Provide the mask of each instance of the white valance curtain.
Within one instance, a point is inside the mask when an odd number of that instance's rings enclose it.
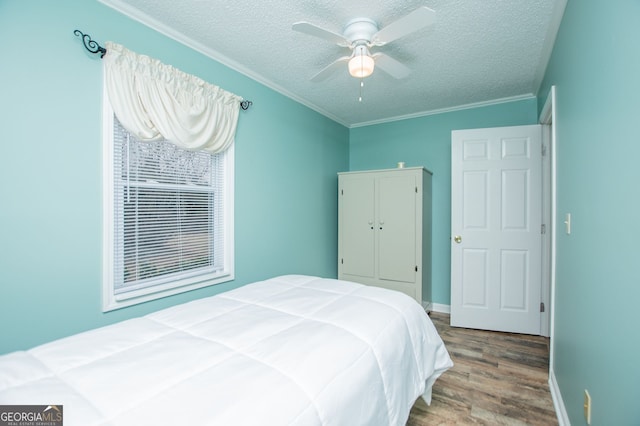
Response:
[[[234,141],[240,105],[242,98],[207,82],[147,56],[135,53],[116,43],[106,42],[107,53],[104,57],[105,82],[110,102],[120,123],[140,140],[149,141],[164,138],[183,149],[192,150],[203,150],[214,153],[225,151]]]

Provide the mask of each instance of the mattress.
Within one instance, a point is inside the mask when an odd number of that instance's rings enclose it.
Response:
[[[71,336],[24,351],[14,352],[0,357],[0,404],[62,405],[65,425],[318,425],[404,425],[416,399],[421,396],[430,404],[432,383],[453,364],[441,339],[420,305],[403,293],[344,281],[297,275],[288,275],[246,285],[231,291],[168,308],[145,316]]]

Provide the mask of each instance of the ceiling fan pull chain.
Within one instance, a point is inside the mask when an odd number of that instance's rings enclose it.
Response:
[[[363,78],[361,78],[360,85],[360,87],[359,102],[362,102],[362,94],[363,90],[364,82]]]

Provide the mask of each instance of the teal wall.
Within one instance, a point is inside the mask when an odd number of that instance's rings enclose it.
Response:
[[[0,353],[26,348],[54,339],[233,288],[246,283],[284,273],[301,273],[335,277],[337,252],[337,172],[348,170],[348,129],[95,1],[0,0],[0,114],[2,126],[0,177]],[[102,69],[100,60],[86,52],[73,29],[85,31],[104,44],[107,39],[156,58],[255,102],[250,110],[240,113],[236,142],[235,215],[235,281],[107,313],[101,313],[102,206],[101,112],[102,108]]]
[[[637,126],[640,114],[640,1],[569,0],[541,90],[539,106],[543,104],[551,85],[557,85],[557,223],[562,225],[566,213],[572,213],[572,234],[566,235],[562,226],[558,229],[554,340],[555,346],[554,371],[571,424],[583,425],[582,401],[584,389],[588,389],[593,400],[592,425],[640,425],[640,308],[640,278],[636,268],[640,255],[639,243],[640,235],[640,139]]]
[[[444,113],[351,129],[350,140],[350,170],[382,169],[395,167],[397,162],[404,161],[407,167],[423,166],[433,172],[432,187],[433,192],[432,259],[432,302],[450,305],[450,243],[451,211],[451,130],[535,124],[537,120],[536,98],[530,99]]]

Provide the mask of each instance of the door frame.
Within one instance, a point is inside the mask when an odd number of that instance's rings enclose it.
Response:
[[[541,335],[550,337],[550,366],[553,361],[554,347],[554,326],[556,271],[556,186],[557,179],[556,168],[556,86],[551,87],[539,117],[539,122],[543,127],[543,146],[546,146],[546,153],[543,157],[543,178],[547,183],[543,184],[542,193],[543,220],[547,227],[547,232],[543,236],[543,242],[542,298],[546,308],[541,318]]]

